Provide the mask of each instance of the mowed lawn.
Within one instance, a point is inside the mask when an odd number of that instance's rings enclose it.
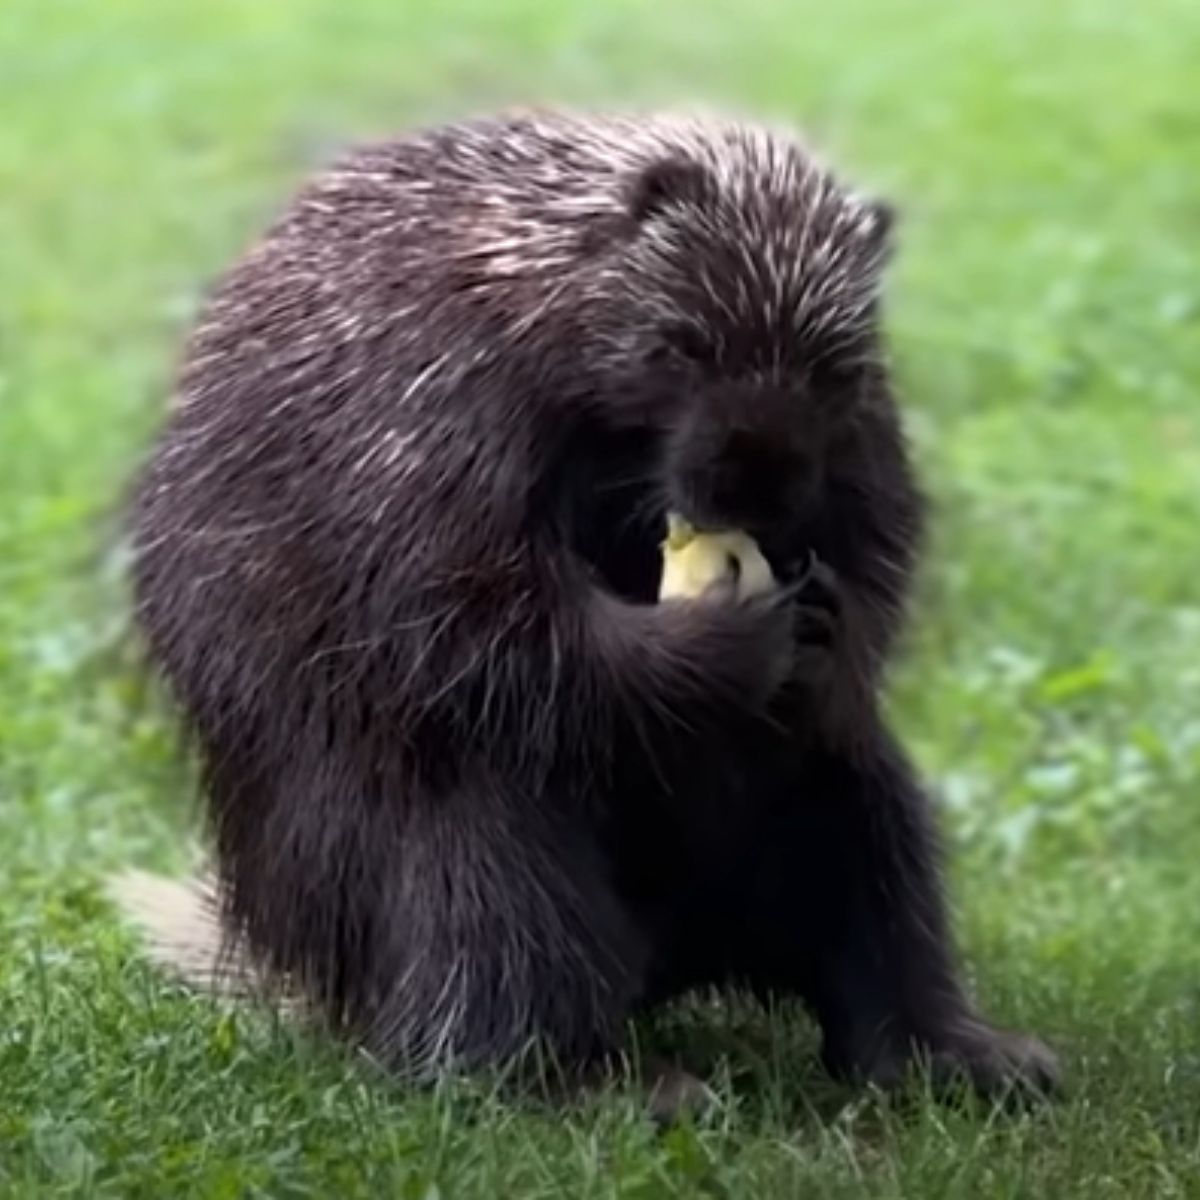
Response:
[[[1200,100],[1200,6],[1189,0],[1009,0],[1005,3],[753,0],[729,7],[677,1],[203,0],[3,0],[0,24],[0,1195],[23,1196],[771,1197],[1200,1197]],[[701,1062],[724,1097],[713,1116],[658,1136],[621,1093],[567,1119],[502,1104],[481,1085],[414,1095],[258,1013],[225,1013],[162,982],[145,965],[103,898],[105,873],[127,864],[183,871],[196,834],[190,774],[160,700],[140,687],[120,637],[126,611],[112,519],[126,478],[161,415],[177,341],[207,280],[245,243],[305,171],[345,139],[513,101],[675,102],[719,104],[798,122],[857,179],[893,197],[903,213],[889,316],[914,446],[938,507],[914,630],[890,694],[897,720],[944,802],[961,934],[975,989],[994,1017],[1043,1032],[1063,1053],[1068,1092],[1055,1107],[1025,1115],[885,1102],[831,1086],[815,1068],[813,1031],[802,1013],[696,1002],[640,1035]]]

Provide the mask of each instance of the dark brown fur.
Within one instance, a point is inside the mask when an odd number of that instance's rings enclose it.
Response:
[[[297,979],[330,1019],[398,1069],[413,1074],[508,1061],[533,1041],[578,1064],[619,1048],[628,1015],[694,985],[731,983],[804,997],[821,1023],[831,1069],[889,1082],[917,1052],[991,1090],[1013,1080],[1048,1084],[1054,1063],[1037,1041],[992,1030],[973,1014],[953,968],[927,799],[879,712],[878,695],[915,561],[923,517],[882,358],[875,299],[888,239],[886,213],[844,191],[790,139],[732,125],[544,116],[467,123],[361,150],[312,183],[217,289],[187,351],[177,406],[138,486],[133,513],[139,622],[200,746],[229,928],[241,932],[267,970]],[[767,600],[655,604],[664,511],[671,506],[698,522],[742,526],[758,537],[785,586]],[[786,585],[812,552],[820,565],[804,586]]]

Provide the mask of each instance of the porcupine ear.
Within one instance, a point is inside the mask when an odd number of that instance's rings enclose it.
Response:
[[[685,204],[701,204],[710,196],[714,187],[714,181],[708,169],[700,163],[681,157],[668,157],[650,163],[635,176],[629,188],[629,211],[636,221],[642,222],[658,215],[668,209]]]
[[[861,223],[862,235],[874,251],[882,267],[890,260],[895,245],[895,230],[898,220],[898,213],[895,207],[889,202],[876,197],[864,197],[859,200],[862,214]]]

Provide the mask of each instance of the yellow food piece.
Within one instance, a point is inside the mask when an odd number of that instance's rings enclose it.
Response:
[[[739,530],[699,531],[676,514],[668,514],[668,535],[662,544],[663,566],[659,595],[659,600],[696,598],[714,584],[730,577],[736,578],[736,597],[741,599],[767,591],[773,586],[774,578],[770,567],[753,538]]]

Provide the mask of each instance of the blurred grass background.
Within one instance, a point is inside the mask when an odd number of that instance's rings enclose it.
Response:
[[[5,0],[0,7],[0,1195],[533,1197],[782,1196],[1200,1196],[1200,404],[1200,100],[1200,7],[1190,0],[957,3],[946,0],[745,0],[734,8],[630,1],[206,0]],[[800,1014],[695,1006],[669,1015],[649,1035],[701,1054],[722,1086],[725,1108],[702,1123],[656,1139],[619,1095],[567,1122],[507,1108],[466,1086],[415,1097],[256,1015],[224,1014],[157,981],[113,922],[98,882],[128,862],[179,870],[188,860],[190,779],[160,708],[144,705],[113,640],[123,618],[119,563],[105,552],[120,491],[160,416],[178,340],[204,286],[274,211],[297,180],[343,141],[441,117],[531,101],[716,106],[798,122],[852,177],[894,198],[904,218],[889,315],[913,441],[937,506],[935,539],[909,652],[891,691],[897,718],[945,802],[964,945],[985,1007],[999,1019],[1036,1028],[1063,1050],[1070,1093],[1051,1111],[1018,1117],[917,1105],[904,1111],[830,1087],[814,1068],[812,1033]]]

